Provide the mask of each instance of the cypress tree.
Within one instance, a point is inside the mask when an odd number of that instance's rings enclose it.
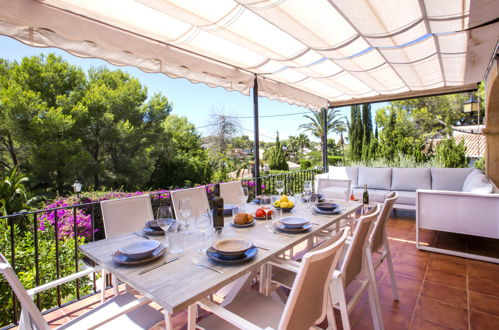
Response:
[[[270,151],[270,153],[268,161],[269,168],[275,170],[289,170],[289,167],[287,163],[286,156],[279,139],[279,134],[277,131],[276,141],[275,145]]]

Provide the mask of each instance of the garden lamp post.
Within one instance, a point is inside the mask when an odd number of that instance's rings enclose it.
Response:
[[[82,184],[77,180],[75,180],[74,184],[72,186],[79,200],[81,190],[82,188]]]

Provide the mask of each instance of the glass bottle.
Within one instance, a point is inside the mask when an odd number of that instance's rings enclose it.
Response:
[[[216,230],[220,230],[223,228],[224,224],[224,201],[222,197],[220,195],[220,186],[218,182],[216,185],[215,183],[215,195],[212,201],[213,209],[212,208],[213,220],[213,226]]]
[[[367,184],[364,184],[363,201],[363,203],[366,207],[369,203],[369,196],[368,191]]]

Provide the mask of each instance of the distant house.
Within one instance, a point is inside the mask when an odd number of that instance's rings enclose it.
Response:
[[[485,156],[486,143],[484,134],[479,134],[483,129],[483,125],[478,126],[476,125],[470,125],[468,126],[452,126],[453,130],[452,134],[457,144],[463,141],[466,148],[466,155],[469,159],[469,166],[473,166],[474,163],[480,158]],[[436,138],[431,141],[434,147],[443,139],[441,138]]]

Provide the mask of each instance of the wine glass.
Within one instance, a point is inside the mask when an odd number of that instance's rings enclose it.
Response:
[[[179,210],[183,218],[182,222],[185,226],[187,230],[186,233],[190,234],[192,233],[189,229],[188,219],[191,214],[191,200],[188,198],[184,199],[181,199],[179,203]]]
[[[241,192],[239,196],[239,199],[241,203],[241,211],[244,211],[245,205],[246,201],[247,202],[249,194],[248,188],[246,187],[241,187]]]
[[[268,220],[268,214],[271,209],[270,205],[271,203],[271,199],[270,195],[262,195],[261,202],[260,200],[261,209],[263,209],[265,213],[266,220]]]
[[[211,213],[208,209],[204,211],[200,211],[195,219],[195,223],[196,227],[202,234],[202,245],[200,249],[198,250],[200,253],[204,253],[205,249],[205,234],[209,229],[212,225],[212,218]]]
[[[169,206],[162,206],[157,209],[156,218],[157,225],[165,232],[165,238],[166,238],[168,230],[169,230],[171,226],[174,221],[171,209]],[[164,245],[168,246],[168,240],[166,240]]]
[[[282,193],[284,190],[284,181],[276,181],[275,187],[277,192],[278,192],[279,195],[282,195]]]
[[[305,196],[306,196],[307,202],[309,202],[310,197],[312,193],[312,182],[309,180],[305,180],[304,183],[303,187]]]

